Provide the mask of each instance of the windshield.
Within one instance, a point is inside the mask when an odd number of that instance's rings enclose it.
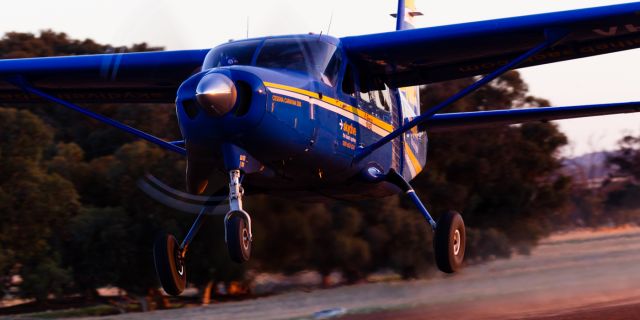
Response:
[[[266,40],[257,58],[256,65],[262,67],[276,69],[285,69],[304,73],[321,80],[327,85],[334,86],[336,81],[338,72],[340,67],[341,59],[336,46],[320,40],[313,39],[287,38],[285,39],[272,39]]]
[[[202,70],[205,70],[213,68],[234,65],[250,65],[252,61],[252,58],[257,48],[261,41],[259,39],[254,41],[244,41],[222,45],[215,48],[208,53],[203,63]]]

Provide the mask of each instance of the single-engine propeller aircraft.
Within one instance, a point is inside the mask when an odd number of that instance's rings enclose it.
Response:
[[[212,49],[0,60],[0,102],[19,103],[43,99],[76,111],[187,157],[186,190],[199,196],[205,193],[211,172],[221,171],[229,176],[228,197],[230,210],[225,217],[225,239],[231,259],[242,264],[250,258],[252,240],[251,217],[243,208],[244,187],[251,192],[311,198],[367,199],[405,193],[434,230],[435,259],[440,270],[451,274],[461,267],[465,250],[465,227],[460,213],[446,212],[436,223],[409,183],[425,166],[427,154],[427,132],[592,116],[640,111],[640,102],[439,114],[441,110],[512,69],[616,52],[640,47],[640,2],[594,8],[419,29],[412,28],[412,19],[419,15],[410,0],[398,0],[396,31],[340,38],[315,34],[266,37],[229,42]],[[128,103],[132,102],[161,103],[174,102],[183,140],[169,142],[95,113],[80,106],[82,102]],[[185,259],[188,247],[202,223],[208,209],[205,204],[181,244],[171,235],[162,236],[153,246],[157,274],[165,291],[172,295],[181,294],[186,283]],[[440,81],[482,75],[474,84],[421,114],[418,86]]]

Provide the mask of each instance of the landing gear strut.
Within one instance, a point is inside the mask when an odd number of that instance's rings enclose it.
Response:
[[[436,223],[411,186],[402,176],[392,169],[388,174],[384,175],[384,180],[397,186],[408,195],[431,226],[434,232],[433,243],[436,263],[439,270],[446,273],[453,273],[459,270],[462,266],[464,258],[466,239],[465,227],[462,217],[458,212],[452,211],[447,212],[441,216],[437,223]],[[373,173],[369,172],[370,176]]]
[[[185,290],[187,274],[185,260],[188,247],[204,222],[204,218],[211,207],[203,207],[194,222],[182,243],[179,246],[175,236],[168,234],[162,234],[155,241],[153,250],[155,267],[158,277],[163,288],[170,295],[179,295]],[[251,252],[252,233],[251,228],[251,219],[248,213],[242,209],[242,197],[244,192],[241,186],[241,170],[230,170],[229,198],[230,210],[225,217],[225,239],[231,259],[238,263],[243,263],[249,260]]]

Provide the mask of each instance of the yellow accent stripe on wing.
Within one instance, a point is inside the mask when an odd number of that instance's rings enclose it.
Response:
[[[422,166],[417,158],[413,152],[413,151],[409,145],[409,144],[405,142],[405,150],[407,154],[408,155],[412,165],[415,170],[416,174],[417,174],[423,170]]]
[[[369,122],[379,127],[385,131],[389,132],[393,132],[393,126],[389,123],[385,122],[378,118],[355,107],[336,99],[327,96],[323,96],[321,101],[325,102],[356,115],[360,118],[364,119]],[[265,86],[289,91],[305,95],[316,99],[320,99],[319,94],[314,92],[294,87],[268,82],[264,82]]]

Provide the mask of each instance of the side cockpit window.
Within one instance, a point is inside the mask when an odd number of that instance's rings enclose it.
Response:
[[[336,85],[340,68],[342,64],[342,58],[339,50],[336,50],[326,66],[322,75],[322,81],[326,84],[333,87]]]

